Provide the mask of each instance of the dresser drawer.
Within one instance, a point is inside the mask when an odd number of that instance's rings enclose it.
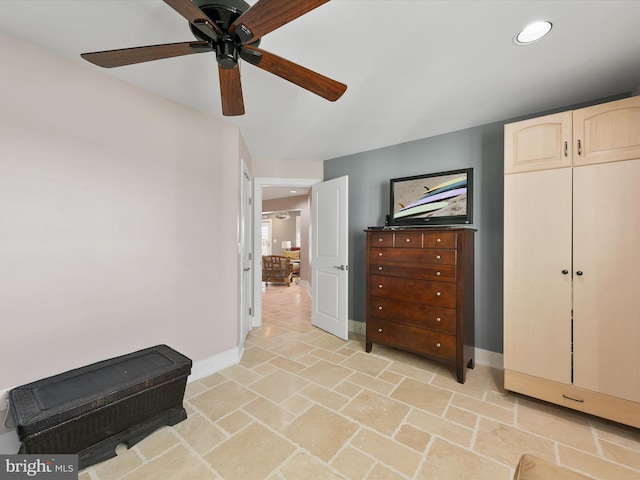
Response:
[[[423,238],[422,233],[412,232],[402,233],[404,232],[395,232],[395,242],[394,246],[397,248],[422,248],[422,242]]]
[[[437,331],[441,333],[452,334],[456,334],[456,310],[427,306],[422,304],[398,300],[375,296],[369,296],[368,305],[368,314],[379,319],[384,319]]]
[[[449,361],[455,361],[456,345],[455,336],[443,334],[409,325],[405,325],[385,320],[374,318],[368,318],[366,328],[367,341],[383,343],[394,346],[399,346],[404,349],[437,357]]]
[[[452,232],[425,232],[423,240],[423,248],[457,248],[457,237],[456,233]]]
[[[372,246],[387,247],[393,247],[394,237],[393,232],[378,232],[371,234],[370,242]]]
[[[397,276],[419,278],[430,280],[450,282],[455,282],[456,270],[454,266],[444,265],[439,265],[416,263],[394,263],[390,262],[372,261],[369,267],[371,274],[375,274]]]
[[[443,282],[378,275],[370,275],[368,283],[368,295],[420,303],[427,305],[452,308],[456,306],[456,288],[455,284]]]
[[[457,250],[431,249],[420,249],[378,248],[375,246],[370,249],[369,258],[369,262],[374,262],[384,260],[407,263],[415,263],[417,262],[438,265],[456,265],[457,255]]]

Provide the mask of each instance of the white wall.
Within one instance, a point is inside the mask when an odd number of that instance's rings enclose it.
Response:
[[[250,166],[247,150],[236,127],[114,79],[84,64],[70,62],[0,33],[0,299],[0,391],[56,373],[164,342],[197,362],[238,347],[238,231],[240,154]]]

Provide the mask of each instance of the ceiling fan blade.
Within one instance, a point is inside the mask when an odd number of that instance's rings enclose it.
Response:
[[[147,46],[104,51],[80,54],[82,58],[98,66],[106,68],[110,68],[168,58],[212,51],[208,42],[194,42],[187,42]]]
[[[243,46],[240,54],[242,59],[266,71],[276,75],[322,97],[330,101],[335,101],[340,98],[347,88],[347,86],[343,84],[299,65],[259,48],[248,46]]]
[[[245,114],[240,74],[240,70],[238,64],[234,68],[226,69],[219,66],[219,76],[223,115],[228,116],[236,116]]]
[[[242,44],[251,43],[270,32],[316,8],[328,2],[330,0],[259,0],[238,18],[229,26],[229,32],[237,36],[240,40]]]
[[[217,25],[203,12],[189,0],[164,0],[164,2],[174,9],[177,12],[209,37],[215,39],[216,39],[224,34]]]

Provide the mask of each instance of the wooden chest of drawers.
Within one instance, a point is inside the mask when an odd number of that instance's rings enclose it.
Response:
[[[474,230],[461,228],[406,228],[394,230],[366,230],[367,240],[367,298],[366,321],[366,351],[370,353],[373,343],[385,344],[442,361],[454,367],[458,381],[464,384],[467,367],[473,368],[474,328]]]

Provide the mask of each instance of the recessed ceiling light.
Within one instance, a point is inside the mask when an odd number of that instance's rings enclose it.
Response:
[[[517,34],[514,40],[516,44],[521,45],[526,45],[535,42],[539,40],[545,36],[551,31],[552,27],[551,22],[545,21],[539,21],[530,24],[525,27],[521,32]]]

